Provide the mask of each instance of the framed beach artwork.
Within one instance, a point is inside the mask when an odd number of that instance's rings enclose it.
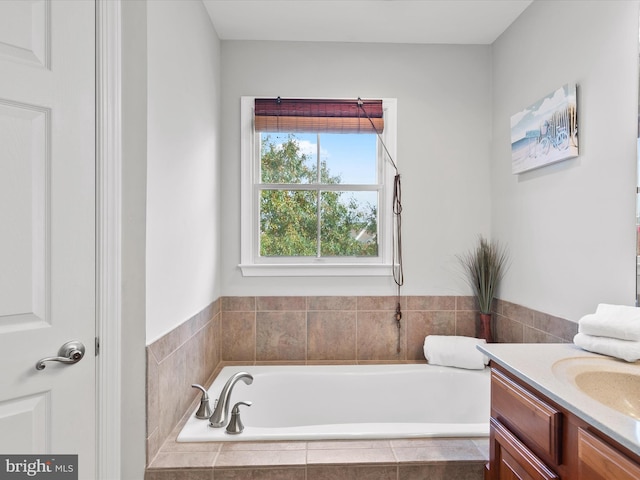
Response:
[[[563,86],[511,117],[512,174],[518,174],[567,159],[578,156],[578,130],[577,123],[576,84],[568,84]]]

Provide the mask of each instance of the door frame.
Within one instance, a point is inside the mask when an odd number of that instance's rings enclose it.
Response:
[[[120,478],[122,437],[121,428],[121,387],[122,383],[121,366],[122,287],[121,270],[121,226],[122,216],[121,205],[122,177],[121,63],[122,59],[121,27],[122,23],[121,0],[96,0],[96,12],[96,333],[99,342],[99,354],[96,358],[96,460],[96,474],[98,479]]]

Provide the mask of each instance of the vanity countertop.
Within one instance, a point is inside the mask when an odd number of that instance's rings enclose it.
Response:
[[[572,381],[563,376],[561,366],[571,361],[584,359],[585,363],[591,362],[595,359],[610,358],[582,350],[574,344],[484,344],[477,347],[493,361],[518,378],[529,384],[559,405],[596,428],[633,452],[640,455],[640,420],[619,412],[595,400],[578,389]],[[611,358],[613,368],[620,368],[640,375],[640,362],[630,364],[624,361]],[[640,403],[640,397],[636,400]]]

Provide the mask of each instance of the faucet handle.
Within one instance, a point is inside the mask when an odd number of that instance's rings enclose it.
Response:
[[[231,418],[226,428],[226,434],[239,434],[244,430],[244,426],[241,420],[240,416],[239,405],[251,406],[253,402],[247,401],[241,401],[236,403],[232,409]]]
[[[251,407],[252,403],[251,401],[238,401],[234,406],[232,410],[232,414],[239,414],[239,406],[242,405]]]
[[[208,419],[212,415],[212,411],[209,404],[209,399],[207,391],[205,388],[198,384],[192,384],[192,388],[196,388],[201,390],[202,394],[199,407],[195,415],[199,419]]]

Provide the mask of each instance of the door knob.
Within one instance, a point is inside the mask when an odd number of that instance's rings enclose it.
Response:
[[[85,347],[80,341],[70,341],[61,346],[58,352],[58,356],[52,357],[45,357],[38,361],[35,366],[36,370],[42,370],[46,367],[45,362],[54,361],[69,364],[74,364],[81,360],[85,353]]]

